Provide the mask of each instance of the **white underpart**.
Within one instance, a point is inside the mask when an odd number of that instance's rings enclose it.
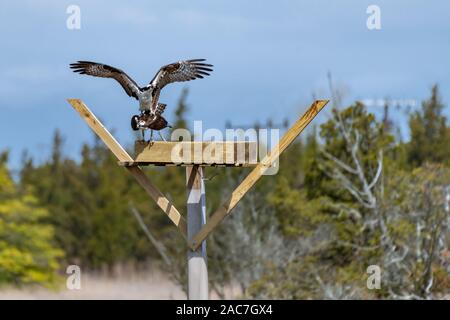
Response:
[[[152,90],[150,89],[151,90],[141,91],[138,95],[138,96],[140,107],[140,111],[149,110],[151,110],[152,100]]]

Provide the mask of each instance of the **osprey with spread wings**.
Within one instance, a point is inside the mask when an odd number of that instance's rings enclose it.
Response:
[[[212,70],[213,65],[204,63],[205,59],[193,59],[191,60],[183,60],[161,67],[154,77],[147,86],[143,87],[138,86],[136,82],[120,69],[108,65],[87,61],[80,61],[69,65],[74,72],[99,77],[115,79],[124,89],[128,96],[133,97],[139,101],[139,107],[141,114],[132,117],[131,124],[133,130],[141,130],[144,139],[144,129],[151,129],[151,138],[154,130],[158,131],[168,126],[166,121],[161,115],[164,111],[166,105],[158,102],[161,90],[168,84],[175,82],[181,82],[193,80],[207,76]]]

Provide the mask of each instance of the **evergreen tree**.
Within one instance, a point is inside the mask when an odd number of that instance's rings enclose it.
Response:
[[[180,128],[183,128],[188,129],[188,127],[186,119],[186,115],[189,109],[187,103],[187,99],[189,92],[188,88],[183,88],[180,98],[179,98],[177,106],[175,112],[175,120],[173,124],[173,130]]]
[[[447,119],[442,113],[444,106],[439,95],[439,89],[436,84],[432,89],[431,96],[429,99],[423,102],[421,110],[413,113],[410,117],[409,123],[411,134],[411,140],[408,147],[408,162],[414,167],[420,166],[427,161],[437,163],[445,163],[449,164],[450,154],[450,140],[449,129],[446,123]]]

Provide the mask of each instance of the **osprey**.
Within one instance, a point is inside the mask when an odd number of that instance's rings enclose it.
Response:
[[[145,129],[158,130],[164,124],[163,128],[167,126],[167,122],[161,115],[164,110],[166,105],[158,104],[160,93],[163,88],[168,84],[175,82],[181,82],[193,80],[207,76],[213,71],[211,64],[204,63],[205,59],[193,59],[189,60],[184,60],[162,66],[147,86],[143,87],[138,86],[136,82],[123,71],[114,67],[104,64],[87,61],[80,61],[70,64],[70,68],[77,73],[106,78],[112,78],[116,80],[130,97],[133,97],[139,101],[139,108],[141,115],[132,117],[132,127],[135,131],[141,129],[143,135]]]
[[[153,135],[153,130],[157,130],[162,140],[166,141],[159,131],[167,127],[172,128],[168,123],[166,119],[160,115],[164,112],[166,105],[159,102],[154,115],[148,111],[144,111],[140,116],[134,115],[131,120],[131,125],[132,129],[136,131],[141,129],[143,138],[144,141],[144,131],[146,128],[151,130],[151,134],[150,141],[152,141]]]

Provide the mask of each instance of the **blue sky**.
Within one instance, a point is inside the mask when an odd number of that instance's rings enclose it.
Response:
[[[450,102],[450,42],[449,1],[376,0],[304,1],[224,1],[220,0],[170,1],[17,1],[1,1],[0,12],[1,58],[0,63],[0,150],[11,149],[10,165],[17,169],[23,149],[27,149],[39,162],[48,158],[53,131],[58,127],[66,138],[65,151],[70,156],[78,155],[82,143],[93,139],[91,132],[66,102],[65,98],[82,98],[109,128],[114,128],[119,141],[128,146],[134,138],[129,126],[129,118],[137,111],[137,102],[129,98],[114,80],[79,76],[69,71],[68,64],[77,60],[91,60],[106,63],[123,69],[141,85],[148,83],[160,66],[184,58],[206,58],[216,66],[213,75],[207,79],[165,87],[160,100],[168,104],[167,114],[169,118],[183,87],[189,86],[190,121],[203,119],[203,127],[224,128],[225,121],[246,125],[271,118],[278,124],[285,118],[293,120],[310,104],[313,94],[321,98],[329,98],[326,72],[331,71],[336,85],[345,92],[345,102],[350,103],[357,99],[373,99],[422,100],[428,97],[432,83],[440,83],[443,101]],[[366,26],[367,8],[371,3],[381,7],[381,30],[369,31]],[[81,8],[81,30],[70,30],[66,28],[67,7],[73,4]],[[325,111],[321,116],[322,120],[328,115]]]

